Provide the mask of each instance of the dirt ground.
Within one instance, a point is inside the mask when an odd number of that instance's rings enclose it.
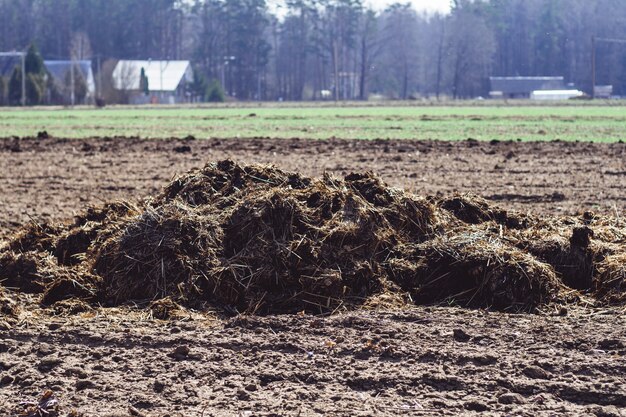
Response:
[[[626,208],[624,182],[626,175],[626,144],[502,142],[375,141],[250,139],[181,141],[176,140],[106,139],[67,140],[58,139],[23,140],[0,139],[0,229],[5,231],[29,221],[62,220],[88,205],[117,198],[142,197],[155,193],[175,175],[203,165],[207,162],[230,158],[242,163],[272,163],[286,170],[297,171],[305,175],[318,176],[325,171],[339,175],[370,170],[382,176],[390,185],[404,188],[418,194],[430,195],[471,192],[497,202],[504,207],[539,213],[574,214],[590,209],[603,213],[622,213]]]
[[[417,415],[561,415],[626,416],[626,316],[623,308],[592,309],[576,306],[533,314],[509,314],[445,307],[418,307],[400,311],[360,311],[325,317],[293,315],[223,319],[189,313],[168,322],[153,320],[143,312],[118,310],[88,310],[71,315],[26,315],[19,323],[0,322],[0,415],[16,416],[20,400],[35,400],[48,388],[54,392],[65,416],[74,409],[86,416],[281,416],[338,415],[342,416]],[[28,221],[64,220],[87,205],[118,198],[141,198],[155,192],[175,175],[208,162],[231,157],[237,161],[270,163],[308,175],[373,170],[391,184],[421,194],[476,193],[507,208],[549,214],[572,214],[591,209],[603,214],[625,215],[626,144],[534,143],[309,141],[260,139],[203,141],[119,139],[59,140],[8,140],[0,141],[0,236]]]
[[[51,321],[17,328],[3,333],[0,342],[1,381],[0,408],[5,416],[19,399],[35,397],[47,388],[53,389],[64,406],[77,408],[89,416],[128,416],[128,405],[149,416],[283,416],[335,415],[350,416],[407,415],[473,415],[480,412],[490,415],[573,415],[622,416],[626,405],[625,317],[606,311],[573,311],[567,316],[509,315],[451,308],[425,308],[410,311],[354,313],[327,318],[288,316],[231,319],[224,322],[206,323],[181,320],[165,323],[130,320],[121,316]]]

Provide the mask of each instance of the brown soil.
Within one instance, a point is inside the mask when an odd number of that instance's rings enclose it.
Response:
[[[482,412],[494,415],[624,415],[626,400],[624,307],[626,288],[624,207],[624,145],[327,141],[146,141],[131,139],[67,141],[50,139],[8,140],[1,144],[0,189],[2,215],[0,254],[0,324],[0,415],[53,416],[354,415],[455,415]],[[389,189],[374,176],[361,174],[315,180],[287,172],[224,162],[178,177],[162,190],[173,174],[225,157],[250,162],[272,162],[305,175],[376,170],[392,185],[406,187],[426,198]],[[535,314],[509,314],[447,307],[411,307],[440,301],[505,310],[535,310]],[[240,311],[261,314],[302,311],[296,314],[225,318]],[[115,198],[131,199],[82,212],[87,205]],[[479,197],[452,195],[454,191],[473,192],[497,201],[501,208]],[[534,212],[529,215],[513,212],[511,208]],[[328,318],[308,315],[335,312]],[[15,233],[30,218],[36,221]],[[74,220],[58,224],[82,210]],[[99,304],[125,306],[103,308]]]
[[[165,323],[134,319],[122,313],[97,316],[86,312],[81,319],[55,319],[19,327],[2,334],[0,342],[0,411],[8,416],[21,399],[36,400],[45,389],[53,389],[65,413],[76,407],[88,416],[314,416],[385,416],[484,415],[547,416],[623,416],[626,405],[625,318],[607,311],[574,310],[565,316],[510,315],[452,308],[421,308],[394,312],[359,312],[324,318],[300,316],[241,317],[211,324],[180,319]]]
[[[171,140],[105,139],[67,140],[53,138],[42,140],[0,140],[0,233],[30,221],[61,220],[91,204],[120,198],[143,197],[155,193],[175,175],[203,165],[207,162],[229,158],[243,163],[273,163],[285,170],[295,171],[308,176],[319,176],[325,171],[341,176],[354,172],[374,171],[390,184],[420,195],[428,195],[472,192],[508,208],[549,214],[577,214],[589,209],[604,213],[626,211],[626,193],[622,190],[626,176],[626,144],[497,142],[379,141],[239,139],[233,140]]]

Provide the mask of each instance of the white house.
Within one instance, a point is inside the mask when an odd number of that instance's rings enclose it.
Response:
[[[186,84],[193,82],[193,73],[190,61],[154,60],[119,60],[112,74],[114,88],[133,93],[131,97],[131,103],[135,104],[152,103],[163,103],[171,104],[189,101],[186,90]],[[147,78],[149,94],[145,95],[141,87],[141,73],[142,67]]]

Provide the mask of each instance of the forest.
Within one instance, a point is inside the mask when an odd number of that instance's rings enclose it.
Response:
[[[33,43],[45,59],[93,59],[94,72],[106,70],[115,59],[191,60],[197,79],[188,87],[202,98],[211,84],[220,83],[227,95],[242,100],[366,99],[376,97],[407,99],[426,97],[468,98],[485,97],[489,92],[489,76],[564,76],[566,81],[585,91],[591,90],[591,61],[592,39],[626,39],[626,1],[619,0],[453,0],[450,14],[427,14],[416,11],[409,4],[395,3],[383,10],[373,10],[359,0],[287,0],[283,2],[259,0],[0,0],[0,51],[24,51]],[[615,94],[626,95],[626,44],[615,42],[597,42],[597,84],[613,84]],[[0,85],[6,91],[8,82],[5,78]]]

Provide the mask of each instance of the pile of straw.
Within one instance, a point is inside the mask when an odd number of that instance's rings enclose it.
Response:
[[[388,299],[426,304],[443,302],[523,312],[560,299],[572,289],[596,298],[599,303],[625,302],[624,265],[626,227],[620,219],[598,219],[593,217],[540,219],[505,211],[477,197],[466,195],[443,199],[419,197],[387,186],[372,173],[347,175],[343,180],[326,175],[315,180],[269,166],[239,165],[231,161],[222,161],[177,177],[157,195],[140,203],[116,202],[89,209],[70,222],[59,225],[29,225],[4,242],[0,242],[0,283],[13,290],[42,294],[41,302],[47,305],[70,298],[110,306],[139,301],[152,301],[157,316],[168,316],[161,303],[201,308],[208,305],[228,313],[246,312],[262,314],[303,311],[325,313]]]

